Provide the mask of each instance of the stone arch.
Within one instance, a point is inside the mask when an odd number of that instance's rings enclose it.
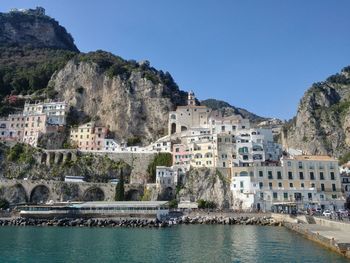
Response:
[[[45,185],[36,185],[32,190],[30,194],[30,202],[33,203],[46,203],[48,200],[49,202],[50,194],[50,189]]]
[[[83,195],[83,201],[101,201],[105,200],[105,196],[104,192],[101,188],[94,186],[92,186],[85,191]]]
[[[10,204],[17,204],[24,203],[28,202],[28,198],[27,193],[25,189],[22,184],[18,183],[12,186],[11,186],[5,190],[4,197]]]
[[[248,172],[246,171],[241,171],[240,174],[241,177],[245,177],[248,176]]]
[[[129,189],[131,190],[127,191],[126,196],[126,200],[131,201],[140,201],[141,199],[141,195],[140,191],[139,191],[136,189]]]
[[[176,123],[172,123],[171,126],[171,134],[177,133],[176,132]]]
[[[61,164],[63,161],[63,153],[62,152],[58,152],[57,154],[56,152],[55,161],[56,164]]]
[[[66,155],[65,161],[68,162],[72,160],[72,153],[70,152],[69,151]]]
[[[43,152],[45,153],[42,153],[41,158],[41,164],[46,164],[47,160],[47,153]]]
[[[169,186],[170,187],[168,187],[163,190],[162,197],[161,199],[164,200],[172,200],[174,197],[174,190],[173,188]]]
[[[48,163],[47,164],[49,165],[54,163],[55,159],[55,153],[53,152],[49,152],[48,155]]]

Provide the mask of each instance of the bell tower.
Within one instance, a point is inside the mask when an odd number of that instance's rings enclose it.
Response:
[[[190,91],[188,94],[188,105],[190,106],[194,106],[196,105],[195,100],[195,95],[193,91]]]

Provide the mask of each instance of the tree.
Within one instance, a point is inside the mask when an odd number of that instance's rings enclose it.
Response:
[[[158,153],[154,158],[153,160],[148,166],[147,170],[149,177],[150,182],[154,183],[156,180],[156,167],[159,166],[166,166],[170,167],[172,164],[172,155],[169,153]]]
[[[9,208],[9,202],[5,199],[0,199],[0,209],[5,209]]]
[[[124,178],[123,171],[121,168],[120,179],[117,185],[116,186],[115,201],[124,201],[125,188],[124,187]]]

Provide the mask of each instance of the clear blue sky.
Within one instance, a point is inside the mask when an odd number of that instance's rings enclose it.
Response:
[[[225,100],[233,105],[245,108],[260,115],[288,119],[295,115],[299,101],[306,89],[314,82],[321,81],[331,74],[350,64],[350,0],[239,0],[206,1],[202,0],[101,0],[97,1],[89,0],[0,0],[0,12],[7,11],[12,7],[23,8],[33,8],[37,6],[43,6],[48,14],[57,20],[72,34],[79,49],[84,52],[103,49],[128,59],[149,60],[153,67],[170,72],[182,90],[193,90],[199,99],[213,98]]]

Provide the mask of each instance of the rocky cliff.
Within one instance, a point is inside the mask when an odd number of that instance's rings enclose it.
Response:
[[[228,103],[224,101],[213,99],[207,99],[200,102],[201,104],[213,109],[214,110],[219,110],[223,112],[224,116],[239,115],[240,115],[244,118],[250,119],[249,120],[253,123],[258,123],[269,120],[268,118],[262,117],[250,112],[245,109],[240,108],[233,106]]]
[[[326,81],[313,84],[311,88],[307,90],[300,102],[296,117],[284,126],[283,139],[284,146],[301,149],[308,154],[328,154],[338,156],[350,151],[350,67],[342,69],[341,73],[329,77]]]
[[[230,181],[228,176],[216,169],[202,168],[198,169],[194,169],[190,170],[183,188],[179,192],[177,197],[181,200],[187,200],[196,201],[201,199],[214,202],[218,208],[232,208],[233,203],[233,199],[232,194],[230,190]]]
[[[71,35],[67,32],[65,28],[59,25],[57,21],[42,13],[36,12],[33,10],[30,12],[20,12],[20,11],[5,13],[0,13],[0,45],[13,46],[25,46],[35,48],[52,48],[65,49],[73,51],[78,51],[78,50]]]
[[[57,91],[59,97],[69,103],[72,108],[73,119],[78,122],[93,120],[108,127],[117,139],[127,139],[131,137],[138,137],[144,142],[154,141],[167,133],[168,112],[175,109],[177,105],[182,105],[186,103],[187,93],[179,90],[169,73],[158,71],[151,67],[148,62],[138,63],[134,61],[127,61],[104,51],[99,51],[80,55],[68,62],[64,68],[53,75],[49,85]]]

